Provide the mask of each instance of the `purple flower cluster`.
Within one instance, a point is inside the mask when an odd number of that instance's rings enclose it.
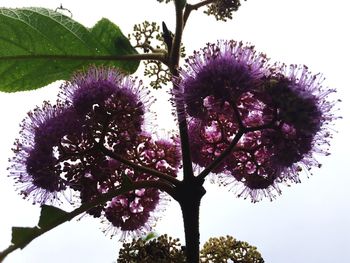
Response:
[[[299,174],[305,167],[308,171],[312,166],[320,166],[313,156],[314,152],[328,154],[323,146],[328,145],[329,133],[327,129],[328,124],[336,118],[331,112],[334,102],[328,100],[328,95],[335,92],[333,89],[324,89],[321,84],[323,80],[321,75],[312,75],[305,66],[269,65],[265,55],[255,52],[253,47],[233,41],[220,41],[216,44],[210,44],[187,59],[185,68],[180,71],[180,79],[174,94],[175,99],[185,104],[185,112],[182,116],[188,118],[189,133],[193,163],[201,167],[206,167],[220,157],[213,171],[215,180],[222,184],[234,183],[239,196],[250,197],[253,202],[258,201],[263,197],[273,198],[276,193],[280,194],[279,183],[299,182]],[[231,151],[223,153],[231,146]]]
[[[52,105],[48,102],[44,102],[42,108],[38,107],[28,114],[28,116],[21,125],[21,138],[16,140],[13,150],[15,155],[11,161],[12,164],[10,168],[11,174],[18,181],[21,192],[25,197],[32,198],[34,202],[44,203],[53,201],[57,196],[58,192],[66,189],[66,185],[60,175],[60,167],[58,166],[59,152],[57,147],[62,137],[67,133],[75,134],[80,132],[82,127],[80,119],[78,119],[74,111],[68,108],[63,103],[57,103],[57,105]]]
[[[105,210],[105,216],[114,226],[121,229],[125,233],[137,230],[150,230],[151,224],[156,218],[154,211],[159,202],[165,200],[163,195],[156,189],[151,188],[147,189],[140,189],[115,197],[107,206]],[[146,133],[141,133],[136,139],[133,146],[127,152],[126,158],[132,162],[170,175],[176,177],[180,165],[181,157],[177,138],[173,138],[169,140],[154,140],[150,134]],[[145,180],[157,180],[146,173],[140,172],[121,164],[118,170],[122,169],[126,175],[134,181]]]
[[[128,176],[131,181],[158,180],[148,174],[140,172],[131,168],[113,157],[117,156],[142,166],[158,170],[175,177],[181,161],[177,139],[157,140],[144,131],[144,127],[146,112],[152,101],[140,82],[125,76],[112,68],[102,68],[91,67],[85,72],[80,72],[62,86],[58,101],[55,105],[45,102],[42,108],[37,108],[28,114],[21,126],[20,138],[16,140],[13,150],[15,155],[11,160],[10,173],[17,181],[18,187],[25,198],[32,199],[34,203],[51,203],[59,199],[59,194],[69,190],[78,193],[81,203],[85,203],[94,200],[100,196],[120,186],[124,176]],[[87,214],[104,218],[123,232],[134,233],[149,229],[154,218],[153,213],[161,203],[162,196],[159,190],[150,188],[136,190],[116,197],[107,204],[98,206],[89,210]]]

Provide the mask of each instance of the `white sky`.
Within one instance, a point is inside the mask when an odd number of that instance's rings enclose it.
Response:
[[[194,13],[189,19],[184,36],[184,42],[188,53],[218,39],[234,39],[253,43],[258,51],[265,52],[274,61],[281,61],[287,63],[306,64],[315,73],[322,72],[326,78],[325,85],[338,89],[338,95],[343,101],[340,106],[343,120],[337,122],[335,128],[338,132],[331,143],[331,156],[321,159],[324,166],[320,169],[314,169],[311,178],[302,177],[302,183],[288,188],[284,186],[282,195],[272,202],[267,200],[253,205],[247,200],[238,199],[224,188],[208,185],[207,193],[202,202],[200,223],[202,243],[210,237],[219,236],[228,234],[257,246],[267,263],[315,263],[350,262],[350,214],[349,210],[350,192],[350,173],[347,168],[349,143],[348,132],[350,95],[348,75],[350,57],[349,18],[350,3],[343,0],[284,0],[248,0],[234,16],[234,20],[227,23],[217,22],[214,18],[203,15],[201,11]],[[39,208],[24,200],[14,191],[13,181],[7,177],[7,159],[11,154],[10,149],[18,130],[18,125],[28,111],[46,99],[54,100],[58,84],[30,93],[0,94],[0,117],[1,123],[0,152],[0,251],[10,245],[11,233],[11,226],[33,226],[38,222]],[[23,250],[18,250],[8,257],[5,263],[34,263],[83,262],[87,263],[110,262],[116,260],[118,239],[106,237],[99,229],[103,226],[98,220],[85,217],[78,222],[74,220],[61,226],[32,242]],[[165,21],[170,29],[174,27],[173,5],[158,4],[155,0],[119,0],[79,1],[25,0],[19,1],[1,0],[0,6],[11,7],[40,6],[54,9],[62,3],[64,7],[70,9],[75,19],[84,25],[90,27],[102,17],[106,17],[121,27],[125,34],[130,33],[134,24],[146,20],[160,22]],[[160,234],[167,233],[175,237],[183,238],[181,213],[176,203],[172,203],[167,209],[155,230]],[[163,128],[172,127],[170,113],[164,110],[167,102],[159,99],[159,126]]]

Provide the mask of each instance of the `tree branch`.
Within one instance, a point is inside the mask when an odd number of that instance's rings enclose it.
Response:
[[[196,4],[187,4],[185,9],[184,16],[184,23],[185,25],[188,19],[190,14],[193,10],[197,10],[202,7],[217,1],[218,0],[204,0],[206,1],[202,1]]]
[[[89,202],[83,204],[78,208],[57,218],[44,227],[38,228],[32,236],[28,236],[28,238],[24,239],[19,243],[13,244],[11,245],[0,253],[0,262],[2,262],[8,254],[19,248],[23,248],[36,238],[56,227],[66,222],[98,205],[103,204],[110,200],[114,197],[137,189],[144,188],[156,188],[162,191],[167,192],[170,196],[174,197],[174,193],[173,189],[166,184],[160,181],[151,181],[139,181],[128,183],[128,182],[122,185],[117,189],[112,190],[107,193],[103,194],[97,198]]]

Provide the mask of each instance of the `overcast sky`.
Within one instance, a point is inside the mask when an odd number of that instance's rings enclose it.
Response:
[[[272,202],[267,200],[254,204],[249,201],[235,198],[233,193],[224,188],[208,185],[207,192],[202,201],[200,223],[202,243],[209,238],[228,234],[258,247],[267,263],[311,263],[350,262],[350,206],[350,174],[347,164],[349,160],[349,141],[348,137],[350,105],[349,77],[350,47],[349,30],[350,20],[349,16],[350,4],[343,0],[263,0],[248,0],[228,23],[217,22],[214,18],[203,15],[201,10],[193,14],[188,21],[184,35],[184,42],[188,54],[202,47],[208,42],[214,42],[218,39],[233,39],[253,43],[258,51],[266,52],[272,61],[279,61],[287,63],[306,64],[313,73],[322,72],[326,78],[324,85],[338,89],[337,96],[342,99],[339,113],[344,118],[335,125],[336,133],[331,143],[331,156],[319,158],[323,165],[321,169],[313,169],[311,177],[302,176],[302,183],[288,187],[282,187],[283,194]],[[11,233],[11,226],[34,226],[37,222],[40,208],[23,199],[15,192],[11,178],[7,178],[7,158],[11,155],[10,148],[18,132],[18,125],[28,111],[45,100],[54,100],[59,84],[57,83],[33,92],[6,94],[0,93],[0,117],[1,123],[0,150],[0,251],[10,245]],[[8,257],[5,263],[45,263],[78,262],[91,263],[116,261],[118,238],[111,239],[101,232],[102,224],[96,219],[85,217],[78,221],[74,220],[59,227],[34,241],[23,250],[18,250]],[[1,0],[0,5],[6,7],[40,6],[54,9],[61,4],[73,13],[73,18],[87,27],[92,27],[101,17],[106,17],[121,27],[124,34],[130,33],[134,24],[146,20],[159,22],[164,21],[171,30],[174,24],[173,4],[159,4],[156,0],[72,1],[65,0],[55,1],[50,0],[40,1],[29,0],[15,1]],[[183,238],[183,231],[181,214],[176,202],[171,202],[155,230],[160,234],[167,233],[175,237]],[[159,100],[157,107],[162,109],[158,114],[160,128],[173,127],[172,118],[166,110],[166,101]]]

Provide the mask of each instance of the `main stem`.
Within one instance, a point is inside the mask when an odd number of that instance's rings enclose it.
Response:
[[[201,183],[194,179],[195,180],[189,181],[183,181],[181,186],[176,187],[176,193],[175,198],[179,203],[182,211],[184,227],[185,235],[186,249],[185,247],[186,261],[188,263],[198,263],[200,258],[200,252],[199,248],[200,244],[199,219],[200,205],[201,200],[206,191],[205,190]]]
[[[187,121],[184,116],[185,108],[184,102],[181,99],[175,102],[178,115],[180,139],[181,139],[181,144],[183,164],[183,181],[175,186],[174,193],[175,191],[174,197],[180,205],[182,211],[185,235],[186,247],[185,253],[187,263],[199,263],[200,257],[200,241],[199,222],[200,204],[202,198],[206,192],[203,186],[204,178],[194,176],[191,157],[189,141]],[[179,76],[178,67],[179,69],[180,49],[183,30],[187,19],[191,11],[184,0],[174,0],[176,12],[176,27],[171,50],[169,52],[169,60],[167,64],[174,78]],[[203,6],[200,4],[193,9]],[[205,4],[209,3],[211,1],[205,1]]]
[[[186,248],[185,252],[187,263],[199,263],[199,245],[200,241],[199,224],[199,219],[200,201],[205,192],[201,182],[196,179],[193,173],[192,162],[190,152],[187,122],[186,118],[183,118],[184,108],[184,104],[181,100],[176,102],[176,107],[178,115],[180,139],[181,139],[181,143],[183,166],[183,172],[184,178],[180,185],[176,185],[174,198],[179,202],[182,211],[185,234]],[[178,72],[180,53],[180,49],[184,23],[184,6],[182,0],[175,0],[176,18],[176,27],[171,50],[170,51],[169,61],[168,65],[171,72],[175,78],[179,76]]]

